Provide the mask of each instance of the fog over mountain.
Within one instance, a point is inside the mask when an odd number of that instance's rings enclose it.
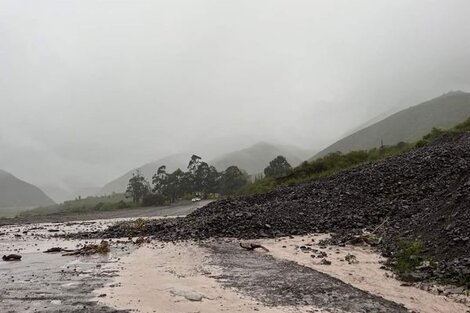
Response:
[[[291,166],[296,166],[307,159],[312,155],[313,151],[303,150],[293,146],[278,146],[265,142],[261,142],[247,148],[235,151],[224,154],[210,161],[210,164],[214,166],[218,169],[223,170],[230,166],[235,165],[247,172],[247,174],[254,176],[262,173],[269,163],[273,159],[280,155],[285,156]]]
[[[168,173],[172,172],[179,168],[186,171],[191,155],[192,154],[184,153],[180,153],[182,154],[171,155],[155,161],[147,163],[141,166],[136,167],[104,185],[98,192],[101,195],[108,195],[114,193],[120,193],[125,192],[126,188],[128,184],[129,180],[132,176],[137,170],[142,175],[150,182],[152,182],[152,178],[160,166],[165,166]]]
[[[438,96],[451,90],[470,91],[470,24],[468,20],[470,2],[466,0],[392,1],[314,1],[306,0],[287,3],[279,0],[213,1],[99,1],[89,0],[63,1],[5,0],[0,2],[0,162],[1,168],[41,188],[71,192],[102,186],[130,169],[166,156],[183,152],[194,152],[209,160],[263,141],[279,145],[292,145],[313,151],[320,151],[363,123],[386,112],[395,112]]]

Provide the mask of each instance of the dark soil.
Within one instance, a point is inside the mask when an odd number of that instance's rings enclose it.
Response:
[[[447,135],[425,146],[411,151],[403,155],[363,165],[322,180],[291,187],[280,188],[264,194],[213,202],[183,218],[147,222],[139,227],[126,223],[118,224],[101,233],[89,233],[89,237],[122,237],[132,235],[152,235],[162,240],[204,239],[212,237],[257,238],[305,234],[315,232],[336,232],[334,243],[344,243],[365,229],[371,230],[386,221],[380,231],[383,240],[380,247],[385,254],[392,256],[397,252],[396,241],[401,238],[418,238],[425,245],[424,254],[438,262],[438,266],[425,275],[465,282],[470,280],[470,132]]]

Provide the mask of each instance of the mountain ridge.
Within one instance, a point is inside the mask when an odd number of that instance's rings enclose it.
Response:
[[[100,190],[98,194],[101,195],[105,195],[115,193],[121,193],[125,192],[128,182],[132,175],[135,171],[139,170],[144,177],[151,182],[152,177],[160,166],[165,165],[167,168],[167,172],[171,172],[179,168],[183,170],[186,169],[188,163],[191,155],[186,153],[180,153],[167,156],[156,161],[149,162],[139,167],[137,167],[131,170],[104,185]]]
[[[406,142],[413,142],[425,135],[435,127],[440,128],[448,128],[465,120],[470,114],[470,93],[459,91],[451,91],[440,96],[402,110],[346,136],[327,147],[309,159],[313,160],[326,155],[330,153],[338,151],[344,153],[355,150],[364,150],[381,147],[382,143],[386,145],[393,145],[401,141]]]
[[[209,162],[218,169],[224,169],[231,165],[235,165],[244,170],[251,175],[255,175],[263,172],[264,168],[268,166],[270,161],[280,155],[285,156],[291,166],[295,166],[306,160],[311,153],[311,151],[301,149],[294,146],[278,145],[263,141],[262,141],[246,148],[226,153],[214,159]]]
[[[10,173],[0,169],[0,208],[15,207],[21,208],[23,207],[46,206],[56,204],[46,193],[36,186],[20,179]]]

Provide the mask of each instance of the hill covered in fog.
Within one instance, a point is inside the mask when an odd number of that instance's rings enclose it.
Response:
[[[55,202],[37,187],[31,184],[21,180],[6,171],[0,170],[0,208],[13,207],[28,207],[52,205]]]
[[[115,179],[108,183],[100,190],[99,194],[106,195],[104,194],[121,193],[125,192],[129,180],[136,171],[137,170],[151,183],[152,177],[160,166],[165,165],[167,169],[167,172],[171,172],[179,168],[183,170],[187,167],[191,155],[186,153],[184,154],[177,154],[165,157],[156,161],[148,163],[127,172],[121,176]]]
[[[241,169],[245,170],[248,174],[253,175],[263,172],[264,168],[266,168],[271,160],[280,155],[285,156],[291,166],[299,165],[301,162],[308,158],[311,152],[297,148],[298,147],[277,145],[264,142],[260,142],[250,147],[225,154],[212,160],[210,164],[214,166],[219,170],[223,170],[232,165],[236,165]]]
[[[393,145],[399,142],[414,142],[426,134],[434,127],[446,129],[465,120],[470,114],[470,93],[458,91],[448,93],[436,98],[398,112],[386,118],[349,135],[331,145],[317,154],[313,159],[327,155],[329,153],[339,151],[344,153],[355,150],[363,150],[381,146],[382,141],[384,145]]]

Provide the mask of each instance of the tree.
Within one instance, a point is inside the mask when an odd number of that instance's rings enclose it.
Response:
[[[208,174],[206,178],[205,188],[205,192],[209,194],[210,193],[216,193],[218,192],[221,175],[214,166],[210,166],[209,169]]]
[[[271,161],[270,160],[269,166],[264,169],[264,173],[266,177],[278,178],[281,177],[285,176],[292,168],[290,164],[288,162],[285,157],[280,155]]]
[[[159,167],[156,174],[153,177],[152,182],[154,186],[153,190],[155,194],[160,196],[168,200],[173,203],[178,199],[184,196],[185,191],[185,187],[184,183],[185,173],[179,168],[169,175],[166,171],[166,166],[162,165],[164,166]],[[154,197],[155,199],[159,199],[158,197]]]
[[[193,193],[194,187],[194,179],[193,175],[189,172],[183,172],[181,184],[181,190],[183,194],[189,193]]]
[[[168,175],[166,171],[166,167],[167,166],[163,165],[158,168],[157,172],[152,178],[152,182],[154,186],[153,191],[158,194],[163,195],[163,191],[165,187],[166,183],[167,178],[168,180]]]
[[[207,195],[211,193],[216,193],[218,190],[218,185],[220,174],[214,166],[209,166],[206,162],[201,162],[198,167],[196,171],[195,180],[195,191],[202,193],[203,198],[207,198]]]
[[[195,192],[204,193],[206,189],[207,178],[209,174],[209,165],[205,162],[200,162],[197,166],[194,173],[194,190]]]
[[[182,188],[183,184],[182,185],[183,182],[184,172],[182,171],[178,168],[178,169],[169,175],[165,185],[164,191],[164,195],[169,198],[172,203],[183,196],[184,194],[184,189]]]
[[[200,191],[199,189],[198,191],[198,183],[196,176],[198,175],[197,173],[199,168],[203,162],[201,160],[202,158],[194,154],[191,157],[191,158],[187,167],[188,171],[186,173],[185,171],[184,180],[184,187],[187,193],[194,193]]]
[[[129,182],[126,191],[126,196],[132,198],[134,203],[138,203],[142,201],[142,200],[150,191],[150,186],[144,176],[143,177],[138,169],[132,176],[129,180]]]
[[[206,198],[207,194],[212,193],[216,193],[218,188],[217,184],[220,176],[215,167],[209,165],[205,162],[202,161],[202,158],[196,155],[192,155],[191,159],[188,165],[188,171],[185,175],[184,180],[184,185],[189,192],[198,194],[202,194],[202,198]]]
[[[226,195],[233,195],[244,186],[248,183],[248,175],[240,170],[237,166],[230,166],[222,173],[220,177],[219,190],[221,194]]]
[[[192,155],[187,168],[188,168],[189,172],[193,174],[194,176],[196,173],[196,172],[202,161],[201,162],[201,157],[198,156],[194,154]]]

